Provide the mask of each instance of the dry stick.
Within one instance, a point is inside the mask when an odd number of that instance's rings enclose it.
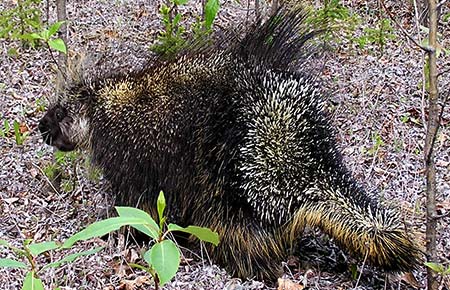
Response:
[[[34,163],[32,163],[33,166],[38,169],[43,176],[47,182],[55,192],[59,197],[60,195],[60,194],[57,189],[56,189],[52,183],[41,168],[36,164]]]
[[[436,5],[436,9],[438,9],[444,4],[448,1],[447,0],[443,0]]]
[[[426,78],[425,72],[422,68],[421,74],[422,72],[422,79],[421,100],[421,112],[422,124],[425,132],[426,130],[426,121],[425,110],[425,106]],[[419,42],[422,43],[422,40],[420,34],[420,30],[419,15],[418,11],[417,2],[416,0],[413,0],[415,13],[415,18],[417,33],[418,39],[419,37]],[[422,63],[426,63],[425,62],[424,54],[421,55],[422,61]]]
[[[366,262],[368,257],[369,251],[367,251],[362,265],[361,268],[356,284],[354,288],[356,289],[357,288],[361,278],[365,265]]]

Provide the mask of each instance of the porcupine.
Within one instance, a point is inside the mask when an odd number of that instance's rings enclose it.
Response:
[[[212,258],[237,276],[272,280],[281,274],[280,262],[285,256],[287,243],[298,238],[305,226],[317,227],[332,237],[342,248],[374,265],[389,271],[400,271],[414,269],[421,258],[418,246],[405,231],[398,210],[382,204],[358,185],[344,165],[333,134],[333,130],[324,109],[321,90],[313,74],[301,63],[311,48],[310,40],[316,34],[304,24],[305,13],[297,10],[285,13],[281,10],[263,25],[257,26],[244,37],[224,48],[219,45],[198,49],[169,61],[156,60],[133,72],[112,73],[97,79],[82,78],[67,89],[49,109],[38,125],[46,142],[62,150],[86,148],[92,153],[92,162],[100,167],[117,195],[117,204],[138,206],[150,212],[154,209],[158,192],[165,191],[171,221],[181,224],[205,226],[218,232],[221,238],[219,246],[211,249]]]

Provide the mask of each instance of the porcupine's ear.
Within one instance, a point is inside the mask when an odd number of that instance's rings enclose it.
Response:
[[[235,54],[241,58],[250,60],[259,65],[264,65],[269,68],[285,70],[295,66],[299,62],[320,51],[317,45],[310,40],[323,31],[315,30],[312,25],[307,23],[308,12],[300,7],[289,10],[285,8],[281,8],[262,25],[258,26],[253,26],[235,48]]]

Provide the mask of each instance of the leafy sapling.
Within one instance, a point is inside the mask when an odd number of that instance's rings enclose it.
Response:
[[[169,0],[170,5],[163,4],[159,10],[164,28],[160,33],[158,37],[158,42],[151,47],[151,50],[159,54],[169,58],[174,56],[182,50],[188,47],[189,43],[201,43],[207,40],[212,31],[212,26],[220,7],[219,0],[207,0],[205,4],[203,17],[197,16],[196,21],[192,24],[191,29],[193,34],[189,37],[186,33],[186,25],[182,25],[182,16],[179,12],[173,15],[177,11],[177,7],[186,4],[189,0]]]
[[[61,25],[65,23],[65,21],[60,21],[53,24],[47,29],[45,29],[38,33],[33,33],[29,34],[29,37],[36,40],[41,41],[47,45],[48,47],[65,54],[67,53],[67,49],[65,44],[63,40],[59,38],[54,37],[59,30],[61,26]]]
[[[116,207],[119,216],[100,221],[90,225],[85,229],[71,237],[64,243],[63,248],[70,247],[76,242],[96,237],[100,237],[118,229],[124,226],[130,226],[153,239],[155,242],[151,248],[143,254],[143,258],[147,265],[131,264],[135,267],[147,272],[154,278],[155,284],[155,289],[171,280],[176,274],[178,270],[180,262],[180,250],[174,242],[166,237],[171,233],[177,231],[184,232],[194,236],[203,241],[218,245],[219,241],[218,234],[206,228],[195,226],[182,227],[175,224],[170,224],[166,225],[167,218],[164,214],[166,203],[162,190],[157,199],[158,224],[147,212],[131,207]]]
[[[61,245],[60,245],[53,241],[37,243],[33,243],[31,239],[28,239],[23,242],[22,248],[14,247],[4,240],[0,240],[0,246],[6,247],[14,253],[17,259],[5,258],[0,258],[0,267],[15,269],[25,269],[27,270],[23,280],[22,290],[45,290],[43,282],[39,276],[42,272],[50,268],[58,268],[63,264],[73,262],[79,257],[93,254],[101,250],[103,247],[98,247],[91,250],[81,252],[68,255],[57,261],[43,265],[39,265],[37,262],[39,257],[45,253],[52,251],[62,251]]]

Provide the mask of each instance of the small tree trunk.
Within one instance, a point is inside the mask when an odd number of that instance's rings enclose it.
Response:
[[[429,65],[429,117],[427,125],[427,129],[424,152],[424,156],[426,169],[426,194],[427,198],[426,205],[427,210],[426,233],[426,249],[428,262],[437,262],[436,243],[436,227],[437,223],[436,216],[436,172],[433,149],[440,122],[440,112],[438,102],[437,70],[436,59],[437,28],[438,22],[436,4],[436,0],[428,0],[429,18],[429,45],[431,49],[428,53]],[[429,267],[427,270],[427,282],[429,290],[435,290],[439,287],[436,275]]]
[[[63,40],[67,48],[67,38],[68,40],[67,33],[67,25],[66,20],[67,22],[66,5],[66,0],[56,0],[57,16],[57,20],[60,21],[65,21],[65,23],[61,25],[60,29],[59,30],[59,37]],[[67,55],[63,53],[60,52],[58,57],[59,67],[61,69],[65,70],[65,69],[67,62]]]
[[[278,9],[279,7],[279,1],[277,0],[272,0],[271,10],[271,14],[274,15]]]
[[[205,19],[205,10],[206,0],[202,0],[201,3],[202,7],[201,20],[204,21]]]
[[[256,23],[259,25],[261,22],[261,9],[259,0],[255,0],[255,11]]]

